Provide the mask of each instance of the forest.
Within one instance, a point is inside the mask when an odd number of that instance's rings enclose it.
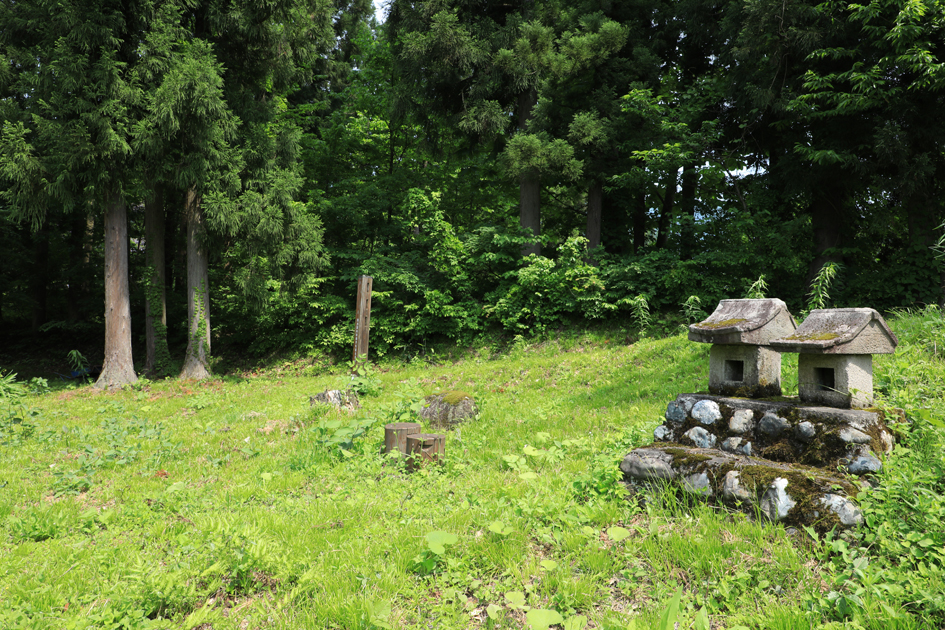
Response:
[[[945,302],[941,186],[945,157],[943,5],[925,0],[875,0],[864,4],[797,0],[571,0],[391,0],[379,21],[368,0],[104,0],[22,0],[0,4],[0,346],[23,349],[53,338],[60,348],[92,343],[102,388],[134,382],[138,375],[205,378],[212,368],[211,348],[254,358],[281,352],[344,358],[351,352],[356,277],[374,277],[370,356],[411,358],[435,343],[467,344],[487,334],[510,340],[586,325],[670,327],[711,311],[719,299],[758,293],[781,298],[800,313],[819,289],[832,306],[919,307]]]

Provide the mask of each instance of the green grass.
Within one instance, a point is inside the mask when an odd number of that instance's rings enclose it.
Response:
[[[916,424],[908,451],[887,465],[885,489],[867,500],[871,525],[858,536],[818,541],[703,504],[681,502],[671,487],[646,499],[626,496],[616,464],[633,447],[647,443],[668,402],[680,393],[706,387],[708,346],[676,337],[626,346],[597,335],[516,347],[498,358],[489,347],[468,350],[457,362],[386,365],[363,380],[379,388],[352,419],[309,408],[308,396],[344,382],[341,376],[298,377],[272,370],[264,378],[227,377],[203,383],[161,382],[107,395],[87,387],[13,399],[0,408],[0,628],[523,628],[538,610],[554,610],[573,628],[656,628],[669,601],[681,587],[680,627],[693,627],[699,609],[707,611],[712,627],[805,628],[832,623],[876,627],[935,627],[944,619],[935,592],[942,593],[942,542],[934,533],[910,542],[918,528],[942,530],[939,434],[934,413]],[[398,420],[421,395],[459,389],[476,397],[481,417],[448,433],[446,465],[408,475],[399,461],[379,456],[383,423]],[[891,323],[904,341],[898,354],[876,360],[877,382],[885,402],[937,410],[945,390],[942,343],[927,340],[943,330],[934,313],[904,315]],[[426,536],[434,532],[453,534],[456,542],[439,547]],[[909,491],[919,499],[900,504]]]

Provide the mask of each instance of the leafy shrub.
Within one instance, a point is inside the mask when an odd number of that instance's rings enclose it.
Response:
[[[531,332],[544,330],[551,326],[563,324],[568,318],[599,319],[616,310],[616,306],[605,299],[604,285],[596,268],[585,260],[587,239],[575,236],[566,240],[559,250],[558,260],[553,260],[540,256],[528,256],[522,268],[506,273],[504,286],[486,296],[489,305],[485,310],[487,314],[495,316],[505,330],[519,332]]]

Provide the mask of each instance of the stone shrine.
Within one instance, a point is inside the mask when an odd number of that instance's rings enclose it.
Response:
[[[878,312],[870,308],[815,309],[794,333],[772,341],[771,346],[779,350],[799,353],[799,395],[801,402],[848,408],[866,408],[873,404],[872,354],[893,354],[899,341]]]
[[[688,337],[691,341],[711,343],[710,357],[709,390],[711,394],[757,398],[781,395],[781,357],[779,352],[768,347],[773,339],[789,335],[795,331],[796,325],[784,302],[778,299],[731,299],[721,301],[716,309],[707,320],[690,326]]]
[[[654,430],[655,444],[631,451],[619,466],[631,485],[674,482],[690,493],[796,526],[812,526],[821,531],[862,523],[862,514],[853,499],[867,482],[862,477],[881,471],[883,457],[893,449],[893,435],[886,425],[888,414],[899,421],[902,411],[852,409],[872,403],[872,352],[893,352],[898,340],[874,309],[816,309],[798,328],[781,300],[724,300],[706,321],[690,326],[689,339],[713,344],[710,354],[709,394],[681,394],[667,406],[664,423]],[[780,397],[780,350],[799,352],[799,398]]]

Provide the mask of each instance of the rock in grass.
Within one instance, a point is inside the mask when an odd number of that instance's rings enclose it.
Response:
[[[620,465],[621,471],[631,479],[643,480],[674,479],[678,474],[672,469],[673,455],[658,450],[638,449],[625,456]]]
[[[788,480],[779,476],[774,480],[770,486],[765,492],[760,501],[760,509],[773,523],[784,519],[796,504],[794,500],[786,491],[788,484]]]
[[[333,407],[338,410],[343,410],[349,413],[353,413],[361,407],[357,395],[353,390],[326,390],[310,398],[310,407],[319,404],[325,404]]]
[[[836,513],[841,523],[846,526],[860,525],[863,521],[862,511],[848,499],[842,496],[834,494],[828,494],[820,498],[820,503],[835,513]]]
[[[683,489],[690,493],[702,496],[709,496],[713,494],[712,487],[706,472],[694,473],[683,478]]]
[[[729,501],[737,503],[749,503],[753,497],[751,492],[740,484],[740,473],[734,470],[726,473],[722,487],[722,494],[723,498]]]
[[[478,413],[478,409],[473,398],[464,391],[450,391],[428,396],[425,398],[423,407],[420,412],[420,416],[434,427],[444,429],[451,429],[468,420],[475,417]]]

